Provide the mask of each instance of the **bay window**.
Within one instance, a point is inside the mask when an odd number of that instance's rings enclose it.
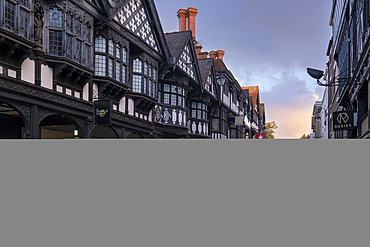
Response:
[[[185,108],[185,89],[179,86],[171,84],[162,84],[160,83],[158,87],[158,99],[160,103],[168,104],[174,106],[179,106]]]
[[[92,66],[91,59],[91,28],[88,24],[84,24],[82,19],[70,13],[65,13],[60,9],[56,7],[49,9],[49,16],[48,20],[49,24],[49,41],[48,45],[49,49],[49,55],[59,56],[63,56],[85,66],[90,67]]]
[[[0,1],[1,11],[0,16],[2,16],[1,21],[1,27],[16,34],[28,39],[31,39],[31,32],[32,28],[31,23],[31,9],[30,6],[34,5],[28,0],[22,0],[18,1],[14,0],[4,0]]]
[[[133,60],[133,77],[132,86],[133,92],[143,93],[146,94],[151,97],[156,98],[156,81],[157,75],[156,77],[157,70],[151,65],[147,62],[144,62],[137,58]]]
[[[99,36],[95,38],[95,74],[99,76],[107,76],[112,78],[122,83],[126,83],[126,73],[127,63],[126,65],[127,57],[127,52],[125,48],[122,48],[120,44],[115,44],[113,40],[107,40],[104,36]]]

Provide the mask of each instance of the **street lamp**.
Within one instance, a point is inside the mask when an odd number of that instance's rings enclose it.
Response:
[[[325,84],[321,82],[320,81],[324,74],[324,71],[311,68],[307,68],[307,73],[313,78],[317,80],[317,84],[320,86],[324,86],[328,87],[335,83],[335,80],[331,81],[333,82],[329,82],[330,80],[329,71],[330,73],[329,63],[326,63],[328,72],[327,81],[329,81]],[[327,88],[327,98],[328,106],[327,104],[328,111],[327,118],[328,127],[327,125],[328,133],[328,140],[330,137],[329,118],[329,113],[330,99],[329,88]],[[323,108],[321,106],[318,112],[315,117],[315,120],[317,123],[320,122],[321,118],[318,114]]]

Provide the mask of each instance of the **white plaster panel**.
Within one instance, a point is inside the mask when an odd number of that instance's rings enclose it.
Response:
[[[3,74],[3,68],[4,67],[0,66],[0,74]]]
[[[66,94],[71,96],[72,94],[72,93],[71,89],[66,88]]]
[[[63,87],[62,87],[58,85],[56,87],[56,91],[61,92],[62,94],[63,90]]]
[[[120,100],[119,105],[119,111],[125,113],[126,98],[124,97]]]
[[[97,97],[98,89],[98,85],[94,83],[93,85],[93,89],[94,95],[93,93],[94,96],[93,97],[97,99],[93,99],[93,101],[97,101],[98,100]]]
[[[35,82],[35,62],[28,58],[26,59],[25,59],[21,66],[21,80],[34,84]]]
[[[42,86],[46,88],[53,89],[53,69],[48,67],[49,66],[41,65],[41,86]]]
[[[80,93],[79,92],[75,92],[74,95],[76,98],[80,98]]]
[[[82,94],[83,100],[88,101],[89,99],[89,83],[86,83],[84,87],[83,88],[83,96]]]
[[[16,78],[16,71],[9,69],[8,70],[8,76],[11,77]]]

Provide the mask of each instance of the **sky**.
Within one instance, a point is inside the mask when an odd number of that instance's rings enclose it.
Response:
[[[307,67],[325,70],[328,59],[326,53],[331,35],[331,29],[329,22],[332,0],[258,0],[227,1],[215,0],[155,0],[164,33],[169,32],[179,31],[179,23],[176,12],[181,8],[193,7],[199,10],[196,19],[196,39],[203,47],[202,51],[208,51],[221,49],[225,51],[224,61],[227,67],[234,75],[241,86],[259,86],[261,103],[265,103],[267,122],[275,121],[278,127],[275,131],[275,139],[296,139],[311,132],[311,118],[314,102],[322,99],[324,88],[317,85],[316,81],[309,76],[306,71]]]

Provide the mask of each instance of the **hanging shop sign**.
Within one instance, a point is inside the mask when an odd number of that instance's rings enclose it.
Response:
[[[111,121],[112,115],[111,116],[112,110],[112,100],[110,99],[108,100],[103,100],[95,101],[94,104],[94,124],[99,125],[111,125]]]
[[[355,128],[354,121],[354,111],[352,110],[348,111],[345,111],[333,112],[333,129],[334,131],[351,130]]]
[[[243,125],[243,116],[236,116],[235,119],[235,124],[236,126],[240,126]]]

